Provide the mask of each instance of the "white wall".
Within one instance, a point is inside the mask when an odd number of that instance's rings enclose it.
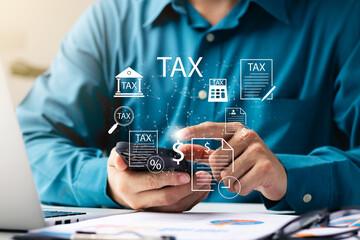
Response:
[[[59,46],[61,39],[69,30],[84,10],[92,3],[97,0],[0,0],[0,59],[5,67],[7,78],[14,103],[17,104],[22,100],[32,85],[34,80],[33,78],[20,77],[11,75],[9,70],[10,64],[17,60],[25,60],[30,63],[45,68],[49,66]]]

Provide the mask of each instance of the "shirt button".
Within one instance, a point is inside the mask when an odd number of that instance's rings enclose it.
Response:
[[[212,33],[210,33],[206,35],[206,40],[209,42],[213,42],[215,39],[215,35]]]
[[[312,195],[310,194],[305,194],[303,197],[303,202],[305,203],[309,203],[312,199]]]
[[[201,100],[205,100],[207,97],[207,92],[205,90],[201,90],[198,92],[198,96]]]

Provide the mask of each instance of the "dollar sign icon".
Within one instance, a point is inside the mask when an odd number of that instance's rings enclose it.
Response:
[[[204,151],[207,153],[210,151],[210,147],[208,146],[209,144],[209,142],[206,142],[205,147],[208,148]]]
[[[184,159],[184,155],[181,151],[176,148],[179,146],[184,144],[178,140],[177,141],[173,146],[173,150],[180,155],[180,158],[179,159],[175,158],[171,159],[176,162],[177,162],[177,164],[178,166],[180,162]]]
[[[242,127],[241,134],[242,138],[244,139],[248,137],[249,136],[248,133],[247,129],[244,127],[243,129]]]

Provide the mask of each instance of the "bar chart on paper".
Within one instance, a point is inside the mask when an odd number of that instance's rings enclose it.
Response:
[[[265,222],[255,220],[237,219],[231,219],[227,220],[216,220],[209,222],[213,225],[218,226],[224,226],[233,225],[237,226],[242,225],[255,225],[262,224]]]

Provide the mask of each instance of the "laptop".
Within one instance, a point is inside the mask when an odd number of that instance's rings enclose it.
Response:
[[[0,112],[1,116],[0,127],[0,155],[1,153],[0,163],[0,230],[10,230],[23,231],[53,225],[77,222],[82,220],[106,216],[119,213],[120,210],[116,211],[112,210],[74,208],[60,207],[47,207],[46,211],[43,211],[36,189],[22,136],[15,112],[6,83],[4,70],[0,61]]]

